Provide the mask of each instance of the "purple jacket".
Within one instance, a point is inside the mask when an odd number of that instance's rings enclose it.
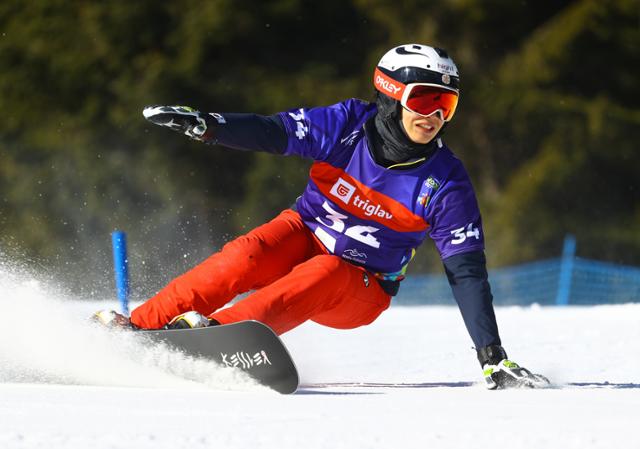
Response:
[[[279,114],[289,137],[285,154],[310,158],[315,161],[311,168],[309,181],[303,194],[297,201],[297,208],[307,225],[330,252],[363,266],[383,279],[392,280],[401,279],[416,250],[428,236],[433,240],[442,259],[461,253],[483,250],[484,246],[480,213],[472,185],[462,164],[445,145],[440,142],[440,147],[429,160],[413,169],[395,170],[380,166],[373,160],[362,125],[376,113],[376,106],[356,99],[351,99],[331,106],[296,110]]]

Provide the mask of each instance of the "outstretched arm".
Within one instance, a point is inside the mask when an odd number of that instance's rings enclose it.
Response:
[[[280,154],[285,151],[287,144],[287,135],[283,122],[279,115],[266,116],[249,113],[203,113],[185,106],[149,106],[144,109],[143,113],[146,119],[153,123],[182,133],[193,139],[209,144],[217,144],[240,150],[261,151]]]

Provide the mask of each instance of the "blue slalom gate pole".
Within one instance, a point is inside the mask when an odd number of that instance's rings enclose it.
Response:
[[[571,291],[571,286],[576,247],[576,240],[574,236],[568,233],[565,237],[561,262],[558,290],[556,300],[556,305],[565,306],[569,304],[569,299]]]
[[[126,234],[122,231],[114,231],[112,234],[112,240],[114,263],[115,281],[117,294],[121,307],[121,311],[125,316],[129,315],[128,299],[129,295],[129,279],[128,268],[127,249]]]

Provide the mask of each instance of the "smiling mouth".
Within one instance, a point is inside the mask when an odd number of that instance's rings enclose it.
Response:
[[[417,124],[416,126],[421,129],[425,131],[430,133],[434,131],[435,129],[435,127],[431,125],[427,124]]]

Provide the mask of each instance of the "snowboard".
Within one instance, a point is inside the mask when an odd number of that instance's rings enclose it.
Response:
[[[241,369],[258,382],[282,394],[291,394],[297,390],[299,383],[299,377],[294,363],[288,351],[278,336],[266,325],[257,321],[250,320],[230,324],[191,329],[163,330],[150,330],[141,332],[146,338],[165,343],[172,348],[183,351],[190,355],[208,358],[225,367]]]

